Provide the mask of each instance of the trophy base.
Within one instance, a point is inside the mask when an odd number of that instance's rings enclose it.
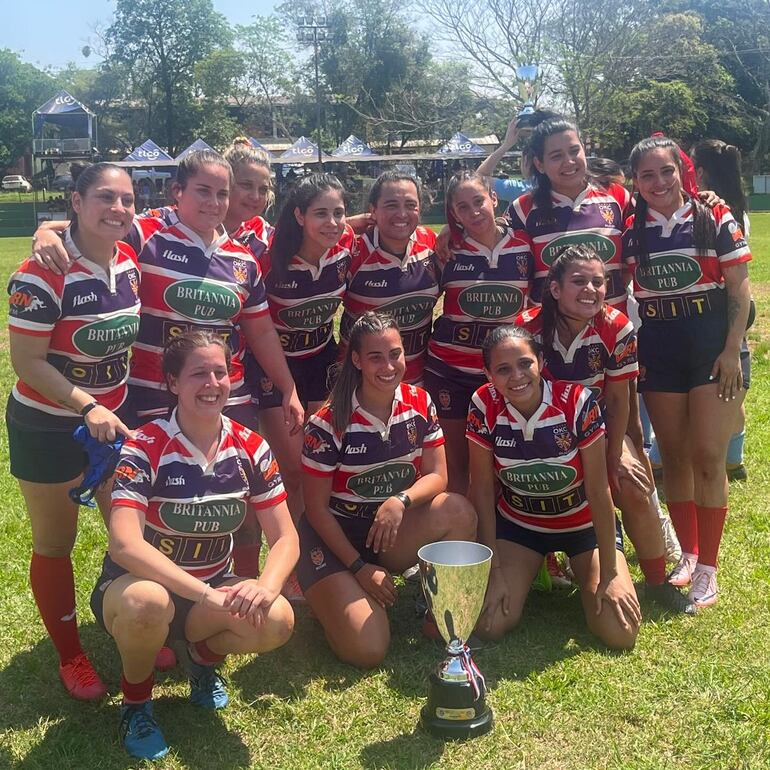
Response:
[[[428,702],[422,709],[420,722],[423,728],[436,737],[453,740],[463,740],[483,735],[493,728],[493,713],[486,705],[483,687],[480,697],[476,698],[470,682],[449,681],[442,679],[434,673],[430,678]]]
[[[468,720],[452,720],[438,717],[426,706],[422,708],[420,725],[435,737],[451,740],[465,740],[486,734],[492,729],[494,720],[492,712],[489,708],[479,716]]]

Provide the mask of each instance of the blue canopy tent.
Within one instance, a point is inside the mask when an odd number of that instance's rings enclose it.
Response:
[[[275,163],[302,164],[318,163],[318,146],[308,138],[302,136],[290,147],[274,160]],[[331,160],[330,156],[322,152],[322,161],[327,162]]]
[[[142,162],[173,161],[172,157],[155,143],[152,139],[148,139],[143,143],[137,147],[128,155],[122,160],[125,162]]]
[[[462,133],[458,132],[436,151],[441,155],[455,157],[484,156],[487,154],[485,150]]]
[[[351,134],[348,138],[341,143],[331,154],[333,158],[341,160],[353,160],[376,156],[376,154],[368,145],[354,135]]]
[[[270,150],[266,147],[255,138],[253,137],[249,137],[249,141],[252,146],[256,149],[264,151],[270,155]]]
[[[183,159],[188,155],[193,152],[204,150],[213,150],[206,142],[199,138],[193,142],[193,143],[180,153],[179,153],[174,160],[178,162]]]
[[[96,115],[65,90],[61,90],[44,104],[35,110],[32,115],[33,141],[33,154],[41,156],[58,156],[74,158],[90,158],[97,154],[96,148],[98,141]]]

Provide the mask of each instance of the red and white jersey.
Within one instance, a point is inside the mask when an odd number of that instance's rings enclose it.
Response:
[[[180,430],[174,411],[168,420],[159,419],[143,425],[123,446],[115,473],[111,506],[125,506],[139,510],[145,516],[144,539],[184,570],[202,580],[208,580],[223,571],[230,561],[232,550],[232,535],[253,512],[275,506],[286,498],[278,466],[267,443],[257,434],[223,416],[220,442],[214,459],[210,461]]]
[[[270,251],[265,252],[260,262],[263,270],[270,313],[285,354],[289,358],[307,358],[321,351],[332,338],[334,318],[345,294],[347,274],[350,266],[355,237],[352,229],[348,225],[337,244],[322,255],[317,266],[310,264],[297,255],[291,259],[285,275],[280,278],[271,269]]]
[[[600,406],[588,389],[574,383],[544,381],[542,403],[536,412],[527,420],[488,383],[474,392],[469,409],[466,433],[468,439],[493,453],[495,473],[500,483],[497,511],[502,516],[525,528],[541,532],[562,532],[582,530],[592,526],[591,513],[585,491],[583,467],[579,450],[604,437],[605,430]]]
[[[392,315],[398,322],[401,332],[407,367],[404,380],[409,383],[418,383],[422,381],[425,355],[430,337],[433,311],[439,294],[438,282],[439,268],[433,252],[437,236],[431,229],[419,226],[412,235],[404,258],[389,253],[380,245],[379,232],[376,227],[358,238],[348,277],[348,286],[344,301],[344,310],[340,330],[341,343],[346,343],[353,323],[365,312],[372,310]]]
[[[47,359],[68,381],[92,395],[101,404],[111,410],[117,409],[125,400],[129,350],[137,337],[140,321],[140,276],[134,251],[126,243],[117,242],[114,257],[107,271],[80,253],[73,241],[68,228],[62,236],[71,260],[67,274],[59,275],[40,267],[31,259],[26,260],[9,279],[9,329],[15,333],[49,339]],[[24,419],[32,425],[58,430],[70,430],[83,421],[69,410],[51,401],[22,381],[17,381],[13,389],[13,398],[23,407]]]
[[[648,260],[646,265],[640,265],[635,233],[633,229],[634,217],[629,218],[623,240],[625,262],[632,275],[634,296],[640,303],[641,321],[676,320],[723,309],[724,269],[752,260],[751,254],[741,230],[727,207],[718,205],[712,209],[716,230],[716,247],[700,255],[693,241],[693,209],[689,199],[669,220],[652,209],[648,210],[645,231]]]
[[[134,217],[133,223],[125,239],[134,249],[138,255],[151,237],[161,230],[179,223],[179,219],[176,205],[159,208],[149,209]]]
[[[529,242],[534,258],[534,278],[530,298],[533,303],[540,303],[547,274],[560,249],[568,245],[583,244],[594,249],[605,264],[608,279],[606,302],[623,310],[627,297],[622,277],[621,242],[630,194],[622,185],[612,184],[606,189],[590,185],[574,200],[553,191],[552,198],[553,208],[549,211],[542,211],[535,206],[533,192],[525,193],[510,205],[507,214],[517,234]]]
[[[533,272],[533,258],[528,244],[508,228],[492,251],[468,236],[454,251],[454,259],[443,266],[440,279],[440,290],[444,292],[443,313],[435,322],[432,336],[429,343],[426,368],[438,375],[451,377],[453,373],[481,376],[483,367],[481,347],[488,332],[499,325],[513,322],[526,303]]]
[[[207,247],[194,231],[180,223],[155,234],[138,256],[143,278],[141,288],[142,312],[138,338],[133,350],[129,382],[133,385],[159,390],[166,388],[162,372],[162,353],[166,342],[172,337],[191,330],[210,330],[222,336],[229,344],[232,352],[230,404],[250,402],[250,396],[243,387],[243,359],[246,343],[238,324],[243,320],[266,315],[268,311],[264,287],[259,266],[252,254],[243,246],[234,242],[223,232]]]
[[[395,394],[391,416],[386,424],[363,408],[354,393],[350,423],[342,435],[333,428],[333,411],[326,405],[311,417],[305,429],[302,464],[304,472],[323,477],[332,477],[332,489],[329,507],[333,514],[342,517],[358,516],[373,517],[380,503],[389,497],[410,487],[420,476],[421,459],[424,449],[443,445],[444,437],[437,419],[435,408],[427,392],[418,387],[401,383]]]
[[[605,383],[609,380],[633,379],[638,376],[639,369],[637,361],[637,341],[632,322],[620,311],[605,305],[603,309],[593,317],[566,349],[555,333],[552,349],[544,351],[544,363],[543,374],[547,379],[573,382],[590,389],[596,398],[603,401]],[[516,318],[516,325],[525,328],[542,343],[542,328],[541,307],[535,307],[523,312]]]
[[[240,243],[250,250],[256,259],[260,259],[262,255],[269,246],[273,236],[274,228],[265,219],[260,216],[256,216],[251,219],[244,222],[231,235],[232,240]]]

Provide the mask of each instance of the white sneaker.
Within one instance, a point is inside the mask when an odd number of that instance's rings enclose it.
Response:
[[[669,516],[664,513],[659,506],[657,510],[663,536],[666,561],[670,564],[675,565],[679,562],[682,556],[682,550],[679,542],[672,522]]]
[[[716,574],[716,568],[700,565],[698,565],[692,575],[692,583],[689,594],[690,601],[699,608],[708,607],[714,605],[718,599],[718,588]]]
[[[671,571],[668,576],[668,582],[675,586],[682,587],[690,584],[695,570],[697,566],[698,558],[696,554],[684,553],[676,565]]]

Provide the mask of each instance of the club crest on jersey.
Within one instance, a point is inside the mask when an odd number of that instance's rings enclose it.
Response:
[[[417,431],[416,426],[414,420],[409,420],[406,426],[407,434],[407,439],[411,447],[417,447]]]
[[[238,283],[245,283],[248,278],[248,268],[247,263],[239,259],[234,259],[232,263],[233,276]]]
[[[565,453],[571,450],[572,446],[572,437],[566,426],[561,425],[554,428],[553,431],[555,441],[560,450]]]
[[[263,395],[268,395],[272,393],[274,386],[272,380],[267,377],[261,377],[260,380],[260,384],[261,390]]]
[[[447,390],[443,389],[439,391],[438,396],[439,402],[442,408],[446,409],[450,408],[451,402],[451,393]]]
[[[529,260],[526,254],[516,254],[516,262],[517,268],[519,273],[522,278],[527,278],[529,275]]]
[[[134,270],[130,270],[132,271],[128,271],[128,279],[132,290],[136,298],[140,297],[139,296],[139,281],[137,272]]]
[[[349,265],[349,258],[338,260],[336,265],[337,269],[337,275],[339,283],[341,284],[345,282]]]
[[[319,570],[326,566],[325,556],[323,551],[320,547],[316,547],[312,548],[310,552],[310,557],[313,564],[316,570]]]
[[[613,227],[615,224],[615,215],[612,204],[606,203],[599,203],[598,207],[603,219],[605,224],[609,227]]]
[[[602,368],[602,363],[600,349],[599,345],[590,345],[588,351],[588,365],[590,370],[594,373],[599,372]]]

